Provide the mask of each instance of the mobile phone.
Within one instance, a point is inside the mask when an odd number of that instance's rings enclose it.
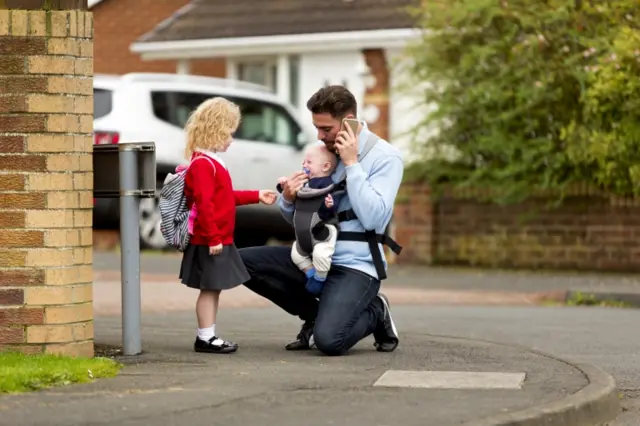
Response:
[[[351,129],[354,134],[354,136],[357,132],[359,124],[359,121],[356,119],[346,118],[342,120],[342,128],[345,129],[347,124]]]

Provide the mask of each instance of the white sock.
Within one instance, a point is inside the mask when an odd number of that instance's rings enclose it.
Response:
[[[215,336],[215,324],[210,327],[202,328],[198,328],[197,331],[197,335],[199,339],[206,341],[208,341]]]

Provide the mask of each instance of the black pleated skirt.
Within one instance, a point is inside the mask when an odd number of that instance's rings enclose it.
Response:
[[[179,277],[182,283],[191,288],[205,290],[226,290],[231,289],[244,283],[250,279],[248,272],[243,262],[235,245],[225,245],[221,253],[214,256],[209,254],[209,247],[202,245],[192,245],[188,246],[183,255]]]

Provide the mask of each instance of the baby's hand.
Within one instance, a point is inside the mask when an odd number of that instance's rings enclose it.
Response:
[[[287,177],[281,177],[279,178],[278,179],[278,184],[283,185],[284,185],[287,180]]]
[[[325,201],[325,205],[327,208],[331,208],[334,206],[334,202],[333,198],[330,193],[329,195],[326,196]]]

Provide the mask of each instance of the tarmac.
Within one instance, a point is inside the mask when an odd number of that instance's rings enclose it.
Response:
[[[236,341],[241,349],[233,355],[196,354],[191,350],[195,331],[193,308],[196,294],[178,283],[175,274],[179,256],[143,255],[141,266],[143,354],[125,358],[117,352],[121,339],[119,257],[116,253],[96,253],[94,295],[96,342],[126,365],[119,377],[83,384],[0,398],[0,425],[212,425],[379,425],[572,426],[605,425],[621,412],[616,382],[607,372],[589,363],[562,358],[522,346],[485,340],[483,332],[472,332],[476,315],[488,316],[486,308],[478,315],[475,306],[520,307],[522,315],[509,314],[506,319],[525,315],[537,305],[564,301],[573,291],[598,292],[605,294],[640,294],[640,281],[634,276],[586,274],[535,274],[507,271],[482,271],[394,266],[384,286],[401,333],[401,345],[391,354],[377,353],[369,336],[343,357],[326,357],[317,351],[285,352],[284,345],[296,335],[300,322],[277,309],[268,302],[242,287],[223,293],[218,326],[224,337]],[[450,322],[451,333],[436,335],[432,330],[435,318]],[[467,318],[454,311],[437,314],[431,309],[462,305]],[[549,316],[566,312],[549,308]],[[495,327],[489,334],[491,339],[500,334]],[[443,321],[439,329],[448,329]]]
[[[375,352],[372,338],[364,339],[344,357],[326,357],[317,351],[287,352],[282,348],[299,324],[276,309],[237,308],[223,312],[224,335],[240,344],[240,351],[231,355],[197,354],[191,350],[193,339],[193,313],[145,314],[143,325],[144,354],[133,357],[117,357],[127,366],[117,378],[0,399],[0,424],[7,425],[209,425],[342,425],[357,426],[405,424],[442,426],[455,425],[588,425],[583,421],[611,420],[617,415],[618,407],[615,385],[609,375],[594,367],[570,363],[552,356],[520,347],[463,338],[430,335],[413,318],[417,313],[399,305],[393,310],[402,330],[401,347],[389,354]],[[120,318],[104,317],[96,321],[96,340],[105,345],[118,345],[120,340]]]

